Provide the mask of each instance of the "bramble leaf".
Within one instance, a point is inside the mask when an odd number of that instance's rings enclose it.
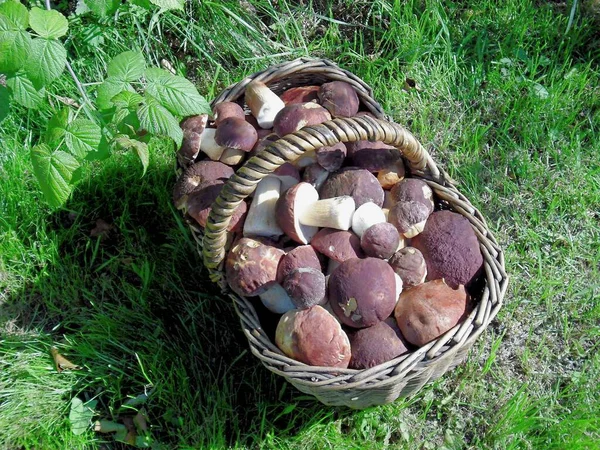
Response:
[[[184,4],[185,4],[185,0],[150,0],[151,3],[155,5],[160,7],[161,9],[168,10],[176,9],[177,10],[183,10]]]
[[[66,130],[68,124],[70,119],[70,108],[64,108],[54,115],[52,117],[48,122],[45,135],[45,142],[51,147],[55,147],[59,145],[64,137]]]
[[[127,51],[118,55],[109,62],[107,70],[108,76],[120,80],[130,82],[137,80],[143,76],[146,65],[144,57],[140,52]]]
[[[114,96],[111,100],[114,105],[119,108],[123,108],[127,109],[134,110],[143,102],[143,97],[137,93],[128,91],[123,91],[118,94]]]
[[[26,31],[17,29],[16,25],[13,24],[11,20],[4,16],[0,15],[0,73],[8,74],[16,72],[24,66],[28,59],[31,50],[32,40],[30,34]]]
[[[110,14],[114,13],[120,4],[120,0],[85,0],[85,3],[88,7],[94,14],[99,16],[104,17]]]
[[[68,198],[72,190],[71,180],[75,171],[79,168],[79,164],[73,156],[63,151],[58,150],[52,151],[47,145],[42,143],[32,148],[31,155],[34,173],[40,185],[42,191],[46,199],[51,206],[56,207],[63,205]]]
[[[65,35],[68,30],[68,22],[65,16],[56,10],[47,10],[36,7],[33,7],[30,12],[29,19],[29,24],[34,31],[40,36],[45,38],[56,39]]]
[[[125,135],[120,135],[115,139],[115,143],[120,147],[126,150],[133,149],[139,157],[142,164],[143,169],[142,178],[145,174],[149,163],[149,156],[148,145],[145,143],[135,139],[131,139],[131,138]]]
[[[98,149],[102,135],[101,128],[95,123],[89,120],[83,119],[76,119],[68,125],[66,129],[65,140],[66,145],[74,156],[80,159],[85,158],[89,152],[96,151]]]
[[[198,114],[208,114],[212,112],[206,99],[199,94],[195,86],[188,80],[182,77],[176,76],[164,70],[157,68],[149,68],[145,73],[147,84],[146,91],[160,102],[165,107],[174,114],[182,116],[186,116]]]
[[[9,102],[9,94],[8,89],[4,86],[0,84],[0,122],[2,122],[8,115],[10,107]]]
[[[53,39],[37,38],[32,41],[30,58],[25,69],[30,79],[38,89],[52,82],[61,75],[66,65],[67,57],[65,47],[59,42]]]
[[[14,0],[8,0],[0,5],[0,15],[1,15],[9,19],[17,28],[21,30],[25,30],[28,26],[29,22],[29,13],[26,7],[19,2]]]
[[[110,109],[113,105],[112,99],[118,94],[123,91],[135,92],[132,86],[128,82],[112,77],[107,77],[104,81],[98,88],[97,93],[97,104],[99,109],[102,110]]]
[[[178,147],[182,145],[183,133],[178,122],[173,115],[154,98],[150,95],[146,95],[146,102],[139,106],[137,111],[140,122],[142,128],[153,134],[168,136],[172,138]]]
[[[29,108],[36,108],[42,100],[44,91],[43,89],[37,90],[32,83],[23,72],[19,72],[6,79],[6,86],[10,89],[13,99],[18,103]]]
[[[95,413],[94,410],[97,404],[97,400],[92,400],[85,403],[77,397],[73,397],[71,401],[71,407],[69,415],[69,420],[71,424],[71,429],[74,435],[80,435],[87,431],[90,427],[91,421]]]

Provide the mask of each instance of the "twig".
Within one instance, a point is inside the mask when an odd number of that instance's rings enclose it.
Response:
[[[574,19],[575,13],[577,8],[578,0],[574,0],[572,6],[570,13],[568,24],[566,29],[565,34],[568,34],[572,26]]]

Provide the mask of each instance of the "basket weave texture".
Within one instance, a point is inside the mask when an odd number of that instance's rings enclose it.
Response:
[[[388,120],[381,107],[374,99],[370,87],[354,75],[338,67],[330,61],[301,58],[251,75],[223,91],[213,102],[234,101],[243,105],[244,88],[252,80],[261,80],[278,94],[291,87],[305,85],[317,85],[330,81],[339,80],[348,82],[356,89],[363,108],[369,111],[377,118],[365,116],[332,120],[319,125],[307,127],[271,143],[261,152],[247,161],[226,183],[213,205],[204,233],[192,225],[192,230],[212,279],[219,284],[232,300],[253,354],[271,371],[283,377],[302,392],[313,395],[326,405],[343,405],[357,409],[388,403],[398,398],[415,394],[427,383],[438,378],[463,360],[479,335],[484,331],[501,308],[508,283],[503,252],[489,229],[483,216],[455,186],[447,174],[437,166],[426,150],[412,134],[401,126]],[[426,181],[443,206],[464,216],[469,220],[479,241],[484,263],[482,295],[467,318],[437,339],[412,352],[366,370],[360,370],[310,366],[285,356],[270,339],[261,326],[260,320],[251,300],[237,295],[229,290],[224,279],[223,264],[230,238],[226,230],[232,214],[240,203],[252,193],[260,180],[283,164],[294,160],[306,152],[341,142],[353,142],[358,140],[382,141],[394,146],[401,151],[410,176]]]

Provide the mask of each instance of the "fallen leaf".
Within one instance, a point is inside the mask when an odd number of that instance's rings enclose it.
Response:
[[[114,226],[101,219],[96,220],[96,225],[90,232],[90,237],[99,237],[104,238],[108,237],[110,233]]]
[[[134,424],[138,431],[139,432],[145,432],[148,430],[147,421],[147,413],[145,409],[146,408],[141,408],[136,415],[132,419]]]
[[[94,409],[97,403],[97,400],[92,400],[85,403],[77,397],[73,397],[71,400],[71,407],[69,415],[69,420],[71,424],[71,429],[74,435],[80,435],[87,431],[90,425],[92,419],[95,413]]]
[[[75,108],[80,108],[80,105],[73,99],[68,97],[56,96],[57,99],[62,103],[68,106],[71,106]]]
[[[173,66],[169,61],[165,59],[161,59],[160,64],[163,69],[168,71],[174,75],[176,75],[176,71]]]
[[[404,89],[407,91],[413,90],[413,89],[420,92],[422,89],[415,80],[410,78],[406,78],[404,84]]]
[[[55,364],[56,370],[60,373],[65,370],[81,370],[82,367],[73,363],[67,359],[59,353],[56,347],[51,347],[50,352]]]
[[[131,445],[135,445],[137,435],[134,423],[132,417],[122,417],[121,419],[127,429],[127,432],[124,439],[121,441]]]
[[[94,431],[102,433],[109,433],[118,432],[122,430],[126,432],[127,428],[122,424],[107,420],[101,420],[95,422],[94,427]]]

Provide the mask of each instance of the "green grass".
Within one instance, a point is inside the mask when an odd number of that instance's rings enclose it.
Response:
[[[129,6],[110,19],[74,18],[67,44],[75,70],[86,84],[101,79],[107,59],[126,49],[141,48],[152,63],[168,60],[209,98],[248,73],[302,55],[330,58],[367,81],[385,110],[422,140],[489,222],[506,251],[507,267],[512,277],[505,307],[474,347],[467,362],[411,398],[357,412],[318,404],[263,368],[250,353],[231,306],[208,281],[191,239],[169,199],[174,179],[174,152],[165,141],[153,141],[150,166],[144,178],[135,155],[122,153],[88,167],[66,208],[53,212],[43,203],[28,156],[53,111],[49,106],[33,112],[14,107],[0,131],[0,449],[120,448],[110,436],[92,432],[74,436],[68,418],[71,397],[97,401],[95,419],[116,419],[136,413],[126,402],[146,392],[150,439],[157,448],[217,448],[598,449],[600,440],[600,189],[600,43],[597,25],[578,8],[572,28],[566,33],[571,4],[537,1],[421,2],[327,0],[302,2],[256,0],[247,2],[189,2],[184,13],[150,14]],[[54,346],[83,370],[57,373],[48,350]],[[78,98],[73,84],[65,74],[50,91]],[[114,226],[105,240],[89,236],[99,218]],[[406,77],[416,80],[422,90],[403,90]]]

